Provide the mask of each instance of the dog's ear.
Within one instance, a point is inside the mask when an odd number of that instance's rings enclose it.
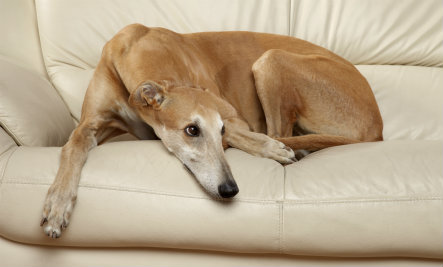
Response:
[[[152,81],[148,81],[139,86],[137,89],[132,92],[129,98],[129,104],[135,106],[151,106],[155,109],[160,109],[161,104],[165,101],[165,88],[160,85]]]

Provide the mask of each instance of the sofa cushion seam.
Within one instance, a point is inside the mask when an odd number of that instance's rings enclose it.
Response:
[[[130,192],[147,194],[156,195],[169,196],[186,198],[199,199],[209,200],[223,202],[231,202],[232,200],[242,202],[248,203],[252,203],[266,205],[278,205],[278,200],[268,200],[246,199],[248,198],[227,200],[220,199],[220,200],[207,197],[203,197],[174,193],[165,192],[150,190],[135,188],[125,188],[109,186],[104,186],[89,184],[82,184],[78,187],[81,188],[96,190],[108,190],[126,192]],[[28,185],[46,186],[50,186],[52,184],[48,183],[22,182],[14,182],[6,181],[5,184]]]
[[[279,252],[282,254],[284,254],[284,246],[283,242],[284,228],[283,221],[284,223],[284,217],[283,219],[284,213],[283,206],[284,202],[280,202],[278,206],[279,210]]]
[[[367,199],[363,199],[357,200],[359,199],[351,200],[324,200],[302,201],[287,201],[286,204],[289,205],[311,205],[326,204],[324,205],[333,204],[349,204],[368,203],[372,203],[395,202],[407,202],[430,201],[441,201],[443,200],[443,196],[436,196],[434,197],[411,197],[401,198],[401,197],[396,199],[390,198]]]
[[[3,120],[0,120],[0,127],[4,129],[7,134],[11,137],[18,146],[21,146],[25,144],[20,140],[20,139],[10,128],[5,121],[4,123]]]
[[[17,149],[17,147],[11,147],[13,148],[9,148],[8,150],[10,154],[7,157],[4,168],[2,170],[0,178],[0,188],[2,187],[6,171],[7,168],[9,163],[10,159]],[[2,156],[8,153],[7,151],[3,153],[2,152]]]
[[[282,196],[283,198],[279,205],[280,215],[279,220],[279,252],[283,254],[285,249],[284,248],[284,207],[286,200],[286,187],[287,169],[285,168],[283,168],[283,189]]]
[[[248,198],[240,199],[232,199],[235,201],[263,204],[267,204],[278,205],[279,207],[283,207],[283,202],[287,202],[284,204],[293,206],[300,205],[319,205],[342,204],[374,203],[393,202],[408,202],[431,201],[443,201],[443,196],[436,196],[434,197],[407,197],[394,199],[392,198],[367,199],[353,200],[334,200],[300,201],[289,201],[269,200],[247,199]],[[134,188],[125,188],[109,186],[103,186],[91,184],[83,184],[78,186],[80,188],[93,189],[118,191],[160,195],[169,196],[198,199],[213,200],[212,198],[186,195],[182,194],[172,193],[150,190]],[[2,176],[1,184],[16,184],[50,186],[50,183],[43,183],[27,182],[23,181],[19,182],[4,181],[4,177]],[[231,201],[229,200],[217,200],[220,201]],[[12,152],[8,159],[10,158],[13,153]]]

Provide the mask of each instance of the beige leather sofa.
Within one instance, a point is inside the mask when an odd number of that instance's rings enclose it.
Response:
[[[180,266],[440,266],[443,255],[443,7],[441,0],[336,0],[222,0],[93,0],[0,0],[0,266],[131,266],[135,265]],[[77,205],[69,227],[59,240],[48,239],[39,226],[43,200],[58,168],[60,148],[66,141],[80,115],[85,90],[100,56],[102,46],[122,27],[133,22],[165,27],[180,32],[232,30],[248,30],[296,36],[328,48],[354,63],[371,84],[384,120],[384,141],[331,148],[311,154],[301,161],[285,167],[271,160],[255,157],[235,149],[227,149],[226,154],[241,191],[230,203],[211,200],[176,159],[165,150],[159,141],[124,141],[107,143],[92,150],[82,173]]]

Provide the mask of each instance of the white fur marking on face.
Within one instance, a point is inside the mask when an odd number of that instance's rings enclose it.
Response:
[[[157,134],[162,140],[165,147],[169,150],[190,169],[197,180],[211,195],[218,196],[218,187],[225,179],[225,174],[221,160],[224,160],[223,150],[221,146],[221,130],[223,123],[219,114],[213,110],[206,110],[202,108],[190,115],[189,120],[184,123],[196,123],[201,128],[202,135],[194,140],[188,138],[195,138],[186,136],[183,130],[165,128],[165,125],[160,126],[155,129]]]
[[[194,122],[198,122],[198,123],[202,129],[206,124],[206,121],[198,114],[193,113],[192,115],[191,113],[191,117],[190,115],[192,121]]]
[[[191,115],[191,120],[198,123],[201,129],[205,129],[214,133],[217,132],[218,134],[219,130],[223,127],[223,122],[219,113],[216,113],[215,124],[216,127],[212,127],[211,122],[207,122],[200,114],[194,114],[196,113],[192,114]],[[207,128],[207,126],[208,126],[212,128]]]
[[[168,131],[165,124],[162,124],[161,127],[155,128],[154,129],[155,132],[158,137],[163,140],[163,143],[169,152],[173,153],[173,151],[170,144],[164,141],[169,139],[174,140],[180,140],[176,138],[167,137],[172,134],[169,132]]]
[[[217,113],[217,122],[220,129],[223,127],[223,122],[220,115]]]

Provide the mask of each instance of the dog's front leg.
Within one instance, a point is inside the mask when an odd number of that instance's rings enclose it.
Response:
[[[270,158],[284,164],[289,164],[296,161],[294,153],[291,149],[280,142],[262,133],[256,133],[249,130],[249,127],[246,122],[238,118],[232,118],[224,120],[225,132],[224,141],[230,146],[240,149],[253,155]]]
[[[75,204],[77,196],[77,190],[81,171],[87,157],[88,151],[93,147],[97,145],[96,137],[97,129],[84,123],[78,126],[74,131],[66,144],[62,149],[60,166],[55,179],[48,191],[44,205],[41,226],[45,225],[44,232],[49,236],[53,238],[60,237],[62,229],[66,228],[69,223],[69,219]]]

